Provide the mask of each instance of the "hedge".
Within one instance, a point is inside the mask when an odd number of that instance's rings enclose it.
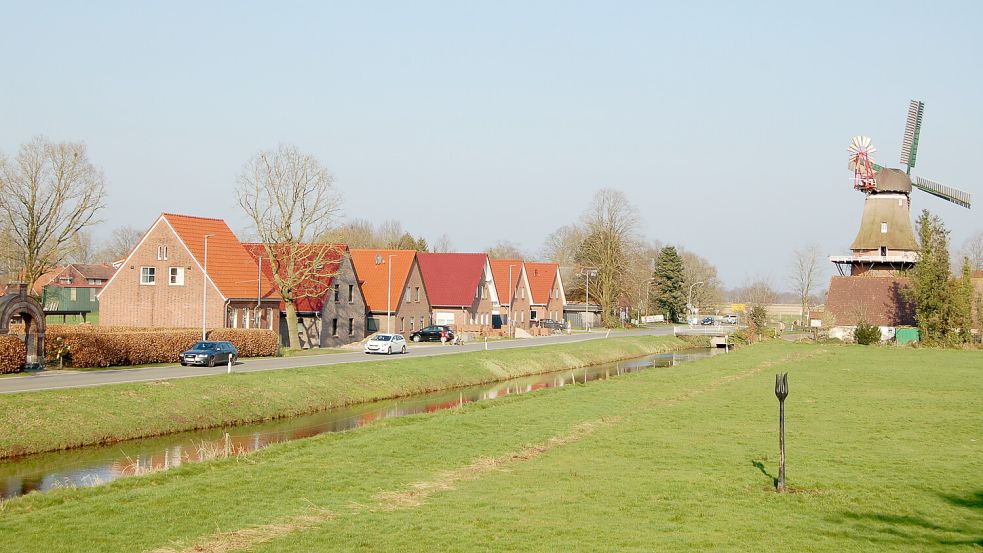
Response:
[[[21,371],[25,364],[26,358],[26,351],[24,343],[16,336],[5,335],[0,337],[0,374],[9,373],[13,373]]]
[[[173,329],[118,327],[104,327],[89,325],[47,325],[45,340],[45,355],[48,366],[57,365],[57,350],[67,348],[67,355],[64,360],[64,367],[98,367],[123,366],[156,363],[177,362],[179,355],[200,339],[200,331],[192,329]],[[272,356],[277,354],[279,341],[276,331],[257,329],[215,329],[208,332],[207,339],[229,341],[237,348],[240,357]],[[12,340],[21,344],[16,351],[12,341],[10,346],[0,346],[0,372],[18,372],[23,365],[25,357],[23,343],[15,336],[10,336]]]

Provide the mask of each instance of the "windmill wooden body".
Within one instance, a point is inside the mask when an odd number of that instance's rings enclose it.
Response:
[[[915,188],[967,208],[971,207],[971,198],[969,193],[917,176],[912,177],[910,173],[915,164],[924,104],[913,100],[910,105],[903,143],[901,161],[907,170],[887,168],[876,164],[872,155],[876,150],[867,136],[856,136],[848,149],[851,153],[848,168],[854,172],[854,188],[864,193],[866,197],[860,228],[851,246],[852,254],[847,256],[833,256],[829,259],[837,265],[840,274],[881,276],[896,275],[917,263],[919,249],[911,222],[911,191]]]

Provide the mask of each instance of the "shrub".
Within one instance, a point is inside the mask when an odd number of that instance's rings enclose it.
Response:
[[[57,362],[57,350],[60,344],[67,348],[68,352],[64,359],[65,367],[102,367],[177,362],[179,354],[200,339],[200,331],[192,329],[172,329],[117,327],[103,327],[84,325],[48,325],[46,335],[46,357],[51,365]],[[278,353],[278,337],[275,331],[256,329],[215,329],[206,334],[209,340],[227,340],[235,345],[241,357],[270,356]]]
[[[24,367],[26,359],[26,349],[24,343],[16,336],[5,335],[0,337],[0,374],[20,372]]]
[[[859,321],[854,332],[854,338],[857,344],[867,345],[879,343],[881,336],[880,328],[864,321]]]
[[[235,329],[226,328],[212,330],[207,334],[208,340],[227,341],[232,343],[238,351],[240,357],[277,356],[279,349],[279,338],[277,332],[273,330],[255,329]]]

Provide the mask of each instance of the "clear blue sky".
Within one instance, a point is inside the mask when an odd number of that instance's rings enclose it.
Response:
[[[548,233],[577,219],[598,187],[623,190],[642,210],[646,237],[684,246],[715,263],[728,287],[760,275],[785,288],[791,250],[813,240],[828,254],[845,253],[857,229],[864,196],[850,188],[846,149],[855,133],[872,136],[882,162],[897,166],[908,99],[925,100],[926,109],[916,173],[971,192],[983,203],[978,156],[983,149],[983,2],[756,3],[746,7],[723,2],[415,2],[119,2],[2,4],[3,81],[0,85],[0,150],[9,156],[34,135],[85,142],[108,178],[109,201],[97,237],[122,224],[145,229],[162,210],[225,218],[236,232],[247,227],[233,194],[235,174],[254,152],[288,141],[320,157],[335,173],[348,217],[401,220],[406,229],[432,240],[446,231],[458,250],[482,250],[502,238],[536,251]],[[913,209],[929,208],[944,217],[956,246],[983,226],[979,213],[916,192]]]

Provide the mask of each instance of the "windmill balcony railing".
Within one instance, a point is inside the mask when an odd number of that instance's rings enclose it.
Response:
[[[853,263],[857,262],[878,263],[914,263],[918,261],[918,252],[901,252],[899,253],[884,256],[872,255],[857,255],[835,256],[830,256],[829,259],[832,263]]]

